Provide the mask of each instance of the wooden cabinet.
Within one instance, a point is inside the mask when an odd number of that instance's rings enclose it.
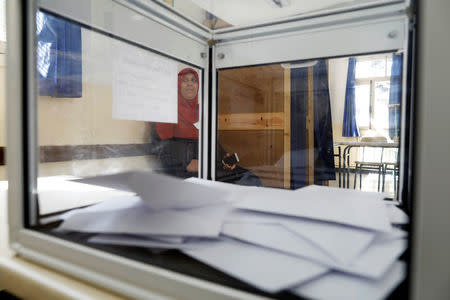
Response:
[[[228,153],[237,152],[240,159],[240,165],[256,174],[261,180],[264,186],[290,188],[290,70],[282,68],[280,64],[272,65],[223,70],[219,72],[218,81],[218,142]]]
[[[261,179],[263,186],[285,188],[290,188],[291,176],[291,70],[283,67],[279,64],[222,70],[218,74],[218,114],[217,118],[218,142],[227,152],[238,153],[241,166],[253,172]],[[314,184],[314,95],[313,68],[308,67],[308,96],[306,100],[307,111],[306,115],[294,116],[298,118],[305,118],[306,124],[306,163],[306,184]]]

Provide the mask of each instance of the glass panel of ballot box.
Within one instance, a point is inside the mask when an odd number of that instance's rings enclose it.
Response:
[[[125,290],[136,296],[143,290],[179,297],[186,287],[188,299],[201,295],[239,298],[263,296],[282,299],[305,298],[329,299],[335,294],[348,299],[368,295],[378,298],[406,294],[409,216],[403,209],[405,172],[402,167],[407,151],[402,147],[405,136],[408,62],[406,19],[403,13],[387,14],[386,19],[374,20],[390,30],[387,34],[371,24],[344,18],[339,9],[330,15],[346,29],[324,27],[325,34],[303,31],[304,26],[317,26],[299,18],[304,14],[323,23],[329,17],[314,10],[279,14],[280,23],[251,27],[251,21],[229,18],[225,10],[213,5],[214,15],[208,9],[191,7],[199,20],[176,12],[173,3],[120,1],[83,2],[78,10],[66,2],[57,4],[49,0],[31,8],[26,19],[32,21],[27,47],[33,58],[24,62],[33,76],[26,106],[30,116],[26,124],[29,156],[24,161],[24,181],[33,188],[25,190],[23,224],[37,242],[38,253],[48,249],[47,256],[56,257],[43,240],[63,251],[59,260],[76,266],[85,252],[86,258],[78,267],[86,270],[115,261],[103,270],[91,274],[95,283],[114,290],[118,288],[96,279],[97,274],[121,282],[125,269],[130,276]],[[326,33],[352,40],[349,32],[365,35],[372,31],[386,38],[376,50],[367,50],[362,42],[338,49],[323,48]],[[303,51],[270,52],[280,40],[298,46],[296,39],[312,40]],[[282,9],[293,1],[273,1],[274,8]],[[267,47],[247,48],[253,43],[268,43]],[[384,14],[389,2],[377,12]],[[347,15],[362,13],[347,9]],[[354,290],[342,288],[347,285],[355,286]],[[224,26],[215,29],[214,22]]]

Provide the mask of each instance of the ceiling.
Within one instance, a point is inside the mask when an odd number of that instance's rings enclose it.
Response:
[[[382,2],[386,2],[386,0],[189,0],[194,4],[200,8],[209,12],[229,23],[234,26],[243,26],[265,22],[281,18],[333,8],[347,7],[351,7],[355,5],[362,4]],[[187,0],[175,0],[178,2]]]

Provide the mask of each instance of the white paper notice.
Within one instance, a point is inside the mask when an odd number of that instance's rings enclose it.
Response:
[[[113,44],[113,98],[112,117],[118,119],[159,122],[176,123],[178,114],[177,107],[177,64],[168,59],[155,54],[149,51],[132,46],[120,41],[114,41]]]

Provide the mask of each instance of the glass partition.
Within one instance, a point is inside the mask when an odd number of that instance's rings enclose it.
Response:
[[[86,185],[67,184],[67,180],[91,176],[111,174],[132,170],[145,170],[185,178],[198,176],[199,162],[200,109],[202,98],[202,70],[156,53],[145,47],[80,25],[72,21],[44,12],[38,12],[36,16],[37,24],[37,68],[39,97],[37,101],[38,113],[38,136],[40,156],[38,187],[39,191],[39,215],[46,215],[98,202],[111,195],[102,193],[102,189],[93,189]],[[71,194],[60,198],[56,204],[54,199],[70,190]]]
[[[385,192],[392,198],[397,198],[398,176],[398,157],[400,122],[400,107],[402,91],[402,53],[386,53],[375,55],[358,56],[238,68],[225,69],[218,72],[218,106],[216,180],[245,185],[294,189],[313,184],[341,187],[371,191]]]
[[[37,190],[25,195],[25,212],[31,215],[33,199],[37,201],[37,223],[25,226],[24,249],[34,247],[60,270],[67,265],[77,267],[67,271],[120,293],[130,292],[137,298],[149,291],[175,298],[213,299],[217,296],[240,299],[254,294],[278,299],[295,299],[308,296],[309,287],[336,273],[344,279],[368,281],[370,287],[383,283],[385,271],[396,278],[385,295],[404,280],[405,264],[401,255],[407,250],[407,216],[379,193],[371,193],[366,202],[363,193],[317,187],[298,189],[313,185],[386,193],[390,199],[398,199],[400,133],[403,90],[403,53],[385,43],[379,53],[236,67],[243,62],[233,55],[236,47],[253,43],[238,39],[223,43],[231,48],[226,54],[215,51],[220,47],[187,32],[160,18],[138,13],[134,2],[130,7],[116,1],[100,0],[86,4],[87,15],[70,18],[44,9],[36,13],[36,65],[36,112],[31,104],[30,114],[37,114],[37,149],[38,153],[37,172]],[[226,26],[243,26],[270,19],[232,21],[213,2],[195,13],[201,22],[212,12],[209,27],[216,29],[221,17]],[[351,5],[342,1],[322,1],[319,6],[310,5],[273,15],[274,19]],[[358,27],[385,36],[384,29],[398,30],[406,19],[397,15],[395,20],[378,31],[377,22],[371,21],[370,28]],[[289,39],[289,35],[271,32],[265,40],[270,47],[261,49],[269,62],[277,61],[267,49],[275,47],[278,36]],[[348,19],[342,32],[334,26],[330,34],[349,37],[354,19]],[[294,6],[296,1],[265,1],[273,10]],[[315,41],[314,32],[299,31],[294,34]],[[228,59],[228,68],[214,69],[221,57]],[[164,1],[177,9],[188,2]],[[214,180],[210,181],[199,170],[210,170]],[[366,52],[342,49],[345,54]],[[239,53],[244,60],[253,53]],[[366,4],[384,1],[353,1]],[[202,161],[209,157],[216,157],[214,162]],[[24,170],[33,170],[26,160]],[[297,41],[283,41],[288,45]],[[322,46],[311,43],[311,48]]]

